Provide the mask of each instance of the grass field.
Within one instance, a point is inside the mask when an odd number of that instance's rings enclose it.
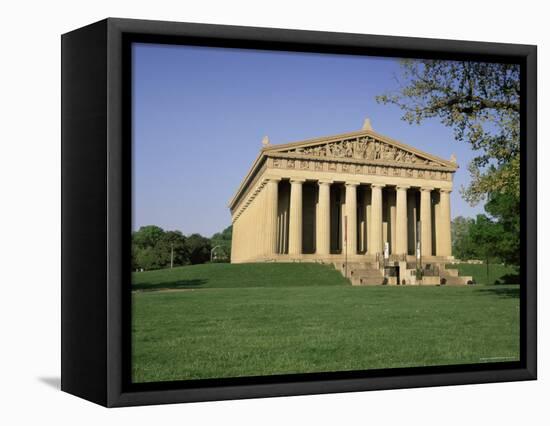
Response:
[[[312,264],[251,264],[241,265],[213,264],[134,274],[133,313],[133,381],[140,382],[366,369],[517,360],[519,355],[519,287],[515,285],[452,287],[352,287],[332,267]]]
[[[486,265],[460,264],[455,265],[447,265],[448,268],[454,268],[459,270],[459,274],[463,276],[473,276],[476,283],[479,284],[487,284],[491,285],[500,284],[519,284],[519,280],[518,271],[514,267],[497,264],[489,264],[488,273]]]
[[[332,267],[309,263],[281,264],[277,263],[239,264],[217,263],[181,267],[133,274],[132,285],[135,290],[206,288],[286,287],[349,285],[348,281],[337,271]]]

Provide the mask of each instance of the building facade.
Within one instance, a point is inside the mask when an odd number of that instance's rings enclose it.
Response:
[[[453,188],[453,176],[458,167],[454,158],[447,160],[437,157],[374,132],[367,119],[362,130],[354,132],[281,145],[272,145],[265,139],[260,153],[229,203],[232,216],[233,234],[231,259],[232,263],[275,261],[311,261],[337,263],[345,258],[347,262],[373,261],[381,257],[408,262],[418,262],[419,253],[424,263],[443,263],[451,259],[451,215],[450,194]]]

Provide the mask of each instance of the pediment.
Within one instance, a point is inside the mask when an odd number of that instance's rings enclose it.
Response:
[[[287,156],[296,158],[319,159],[336,159],[342,161],[348,160],[368,164],[392,164],[444,168],[454,170],[458,167],[454,162],[445,160],[421,151],[409,146],[382,136],[374,134],[374,132],[361,132],[359,134],[319,139],[269,147],[263,151],[267,154],[278,156]]]

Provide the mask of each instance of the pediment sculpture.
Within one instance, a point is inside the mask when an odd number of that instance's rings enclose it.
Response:
[[[372,138],[363,137],[333,142],[329,142],[307,147],[298,147],[283,152],[285,153],[306,155],[316,157],[341,158],[375,161],[395,162],[413,164],[420,164],[438,166],[440,164],[400,148]]]

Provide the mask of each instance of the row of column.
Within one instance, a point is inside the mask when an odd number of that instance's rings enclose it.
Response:
[[[316,254],[323,255],[330,255],[330,187],[332,180],[318,180],[319,190],[316,223]],[[304,179],[290,179],[289,243],[288,248],[289,255],[300,255],[302,251],[302,192]],[[371,215],[369,222],[368,242],[369,254],[383,253],[383,206],[382,191],[385,185],[381,184],[371,184]],[[439,189],[440,199],[436,215],[437,239],[437,256],[451,256],[450,201],[450,190]],[[407,190],[411,187],[397,184],[396,189],[395,249],[391,248],[394,254],[407,255],[408,249]],[[347,217],[346,232],[347,254],[357,254],[357,188],[360,182],[345,182],[345,216]],[[278,184],[281,178],[270,178],[267,182],[267,192],[266,251],[270,254],[277,253],[277,226]],[[420,241],[423,255],[432,255],[432,221],[431,194],[434,188],[420,188]]]

